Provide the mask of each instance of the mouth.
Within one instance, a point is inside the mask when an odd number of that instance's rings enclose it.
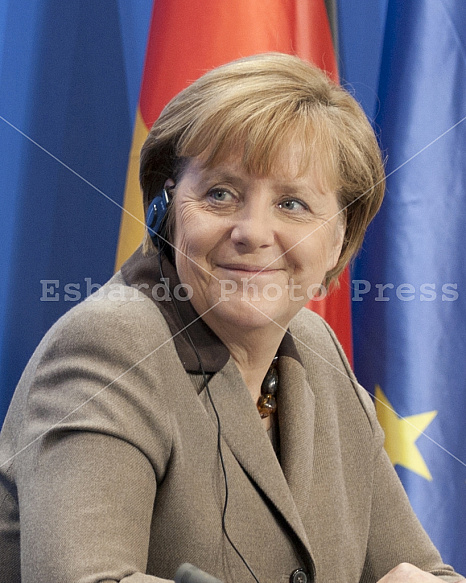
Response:
[[[281,269],[273,267],[269,264],[265,265],[245,264],[238,263],[229,263],[227,264],[219,264],[218,266],[220,269],[236,273],[250,276],[254,275],[275,273],[282,270]]]

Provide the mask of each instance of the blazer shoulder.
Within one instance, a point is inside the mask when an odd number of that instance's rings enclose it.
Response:
[[[79,304],[70,309],[51,327],[40,344],[38,349],[55,341],[65,342],[66,347],[73,343],[81,344],[85,342],[118,344],[123,341],[128,345],[128,341],[138,344],[138,340],[143,340],[149,337],[171,337],[169,329],[161,312],[153,301],[136,288],[127,285],[119,271],[109,281]]]
[[[383,434],[376,417],[374,404],[372,398],[368,392],[358,381],[355,375],[343,348],[338,340],[334,331],[322,317],[307,308],[303,308],[292,321],[290,325],[290,331],[293,336],[304,365],[309,370],[322,371],[322,378],[326,378],[329,385],[338,386],[340,390],[348,390],[355,394],[360,405],[371,426],[373,432],[383,443]]]
[[[334,366],[344,369],[347,375],[350,379],[354,379],[354,375],[345,353],[333,330],[323,318],[314,312],[306,308],[302,308],[290,323],[290,331],[295,339],[298,350],[301,354],[314,353],[318,350],[318,355],[323,359],[330,360]]]
[[[157,425],[163,446],[152,461],[156,467],[163,467],[160,457],[167,459],[171,446],[171,420],[168,412],[166,382],[169,375],[182,377],[183,368],[174,358],[174,348],[170,341],[171,335],[167,324],[156,304],[137,290],[128,287],[118,274],[93,295],[71,309],[56,322],[43,338],[26,367],[17,386],[2,430],[2,440],[10,451],[21,449],[23,443],[42,443],[42,435],[49,440],[59,432],[65,434],[69,429],[103,433],[121,438],[136,445],[142,451],[150,451],[151,436]]]

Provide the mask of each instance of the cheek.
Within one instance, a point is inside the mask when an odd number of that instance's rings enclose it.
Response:
[[[177,273],[181,283],[189,286],[195,290],[203,289],[209,279],[207,275],[208,267],[206,255],[203,250],[198,237],[195,231],[189,228],[185,230],[180,224],[175,239],[175,265]]]
[[[330,260],[326,271],[329,271],[335,267],[339,260],[346,230],[346,221],[342,218],[340,216],[337,222],[333,229],[331,244],[330,255]]]
[[[197,262],[205,267],[209,263],[212,257],[222,240],[222,232],[221,224],[210,216],[203,213],[196,207],[187,205],[178,210],[176,217],[176,226],[174,239],[174,243],[176,248],[177,266],[181,263],[188,263],[188,269],[194,269]]]
[[[336,218],[323,224],[315,234],[316,236],[315,246],[318,251],[321,264],[323,265],[326,271],[332,269],[338,260],[340,254],[344,233],[344,226],[342,221]]]
[[[188,255],[196,252],[196,249],[199,245],[199,234],[200,236],[199,221],[197,219],[195,211],[189,206],[187,205],[180,208],[176,208],[175,211],[174,243],[177,250]]]
[[[338,259],[340,250],[339,239],[336,238],[336,226],[332,223],[327,223],[308,236],[304,234],[302,239],[298,239],[299,243],[295,246],[289,256],[288,261],[295,264],[298,268],[301,267],[302,271],[305,275],[306,279],[312,279],[319,280],[324,278],[326,272],[333,268]]]

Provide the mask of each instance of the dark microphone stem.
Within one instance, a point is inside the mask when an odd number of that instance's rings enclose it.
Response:
[[[175,583],[222,583],[221,581],[189,563],[183,563],[177,570],[174,579]]]

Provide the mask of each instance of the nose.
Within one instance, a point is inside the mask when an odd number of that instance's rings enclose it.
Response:
[[[248,202],[235,216],[233,228],[231,232],[231,241],[245,252],[249,252],[259,248],[265,248],[273,245],[275,238],[272,222],[272,218],[268,214],[266,206],[258,200]]]

